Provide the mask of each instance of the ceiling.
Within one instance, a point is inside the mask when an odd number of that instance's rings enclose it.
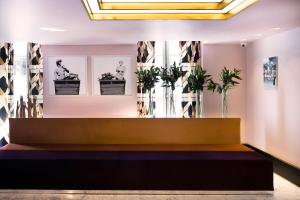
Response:
[[[220,21],[178,20],[148,20],[126,21],[91,21],[88,16],[81,0],[0,0],[0,41],[16,42],[17,41],[26,41],[39,42],[44,44],[134,44],[140,40],[200,40],[206,43],[231,43],[248,42],[280,32],[300,27],[300,0],[260,0],[239,14],[227,20]],[[43,30],[40,28],[53,28],[65,30],[56,32]]]

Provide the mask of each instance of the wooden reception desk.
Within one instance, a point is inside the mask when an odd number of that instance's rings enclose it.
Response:
[[[89,119],[71,118],[52,118],[32,119],[10,119],[10,133],[11,143],[0,149],[0,171],[5,172],[1,174],[0,189],[74,189],[137,190],[273,190],[273,179],[272,162],[263,156],[240,143],[240,119],[234,118],[170,119],[141,119],[133,118],[121,119],[93,118]]]
[[[41,119],[33,118],[16,119],[10,118],[10,137],[11,143],[22,144],[240,144],[240,118],[206,118],[190,119],[174,118],[170,119],[162,118],[149,119],[131,118],[45,118]]]

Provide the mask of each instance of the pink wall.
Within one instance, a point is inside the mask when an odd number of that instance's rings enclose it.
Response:
[[[45,75],[44,88],[44,101],[45,105],[44,112],[45,117],[58,116],[127,116],[135,116],[136,112],[136,94],[128,97],[112,96],[107,97],[103,96],[92,96],[92,89],[91,72],[92,68],[91,63],[91,56],[96,55],[131,55],[133,60],[133,73],[135,70],[136,45],[90,45],[72,46],[45,45],[43,46],[44,60],[44,71]],[[53,96],[49,95],[48,88],[47,64],[48,62],[47,58],[53,56],[75,56],[78,55],[88,55],[88,85],[87,89],[88,93],[86,96],[79,96],[75,98],[71,96]],[[212,74],[214,78],[218,78],[218,74],[223,66],[234,66],[242,70],[242,76],[245,77],[243,73],[245,72],[245,50],[238,45],[232,45],[204,45],[204,51],[203,55],[204,65],[207,69],[208,73]],[[229,116],[236,117],[240,117],[244,116],[244,87],[243,80],[242,85],[229,92]],[[207,92],[205,94],[205,113],[207,117],[220,117],[221,101],[220,95]],[[134,86],[136,81],[132,80]],[[134,73],[132,77],[136,77]],[[135,86],[132,90],[135,91]]]
[[[45,76],[44,87],[44,116],[47,117],[130,117],[136,117],[136,93],[131,96],[92,96],[91,57],[93,55],[132,55],[134,72],[136,63],[135,59],[136,53],[136,45],[117,45],[105,46],[97,45],[67,46],[49,46],[47,45],[43,47],[44,59],[44,72]],[[76,98],[69,96],[50,96],[48,91],[47,66],[47,57],[52,56],[62,56],[64,55],[68,56],[81,55],[88,55],[88,81],[87,88],[88,94],[85,96],[76,96]],[[218,74],[221,70],[223,66],[234,67],[241,69],[243,79],[242,84],[229,92],[229,117],[240,117],[242,120],[242,141],[244,136],[245,124],[245,80],[246,64],[245,49],[240,47],[238,44],[212,45],[206,44],[204,47],[203,55],[204,65],[210,75],[211,73],[215,79],[218,79]],[[205,92],[204,97],[204,111],[206,117],[221,117],[221,95],[217,94],[218,93]],[[133,87],[135,84],[135,80],[133,80]],[[132,77],[136,77],[134,73]],[[132,90],[135,91],[135,86]]]
[[[300,61],[300,28],[294,30],[282,33],[248,44],[247,48],[242,48],[237,44],[225,44],[221,45],[205,44],[203,50],[203,63],[209,74],[212,74],[215,79],[218,79],[218,74],[223,66],[234,67],[241,69],[243,81],[240,86],[229,91],[229,117],[240,117],[242,120],[242,141],[250,144],[300,168],[299,124],[300,114],[300,91],[299,87]],[[131,55],[133,60],[133,73],[135,70],[135,63],[136,49],[135,45],[110,45],[56,46],[46,46],[44,48],[44,57],[45,77],[44,86],[45,90],[44,94],[44,113],[45,117],[97,117],[101,116],[118,117],[136,117],[136,93],[132,96],[116,97],[111,96],[107,97],[91,96],[92,92],[91,69],[91,55]],[[88,55],[88,82],[87,95],[78,97],[58,96],[49,96],[48,91],[47,68],[47,56],[57,56],[60,55]],[[272,56],[278,56],[279,60],[279,84],[277,88],[272,89],[264,87],[262,73],[262,69],[263,59]],[[205,117],[220,117],[221,97],[218,93],[205,92],[204,97]],[[135,91],[135,80],[133,80],[133,91]]]
[[[247,50],[247,90],[246,99],[247,97],[246,121],[247,127],[246,142],[283,160],[300,168],[300,86],[300,36],[300,28],[285,32],[262,39],[248,45]],[[278,70],[278,88],[265,88],[263,81],[263,59],[274,56],[278,56],[279,67]]]
[[[234,67],[242,70],[241,74],[242,80],[240,85],[233,89],[228,92],[228,117],[237,117],[241,118],[241,136],[242,142],[244,141],[245,129],[245,103],[246,87],[245,83],[246,77],[246,49],[239,46],[239,44],[208,44],[203,46],[203,65],[207,72],[213,76],[213,79],[219,82],[219,74],[221,70],[224,66],[231,69]],[[204,111],[206,117],[221,117],[221,96],[218,92],[213,93],[210,91],[206,91],[204,94]]]
[[[131,117],[136,116],[136,95],[134,92],[132,96],[92,96],[92,75],[91,56],[96,55],[128,55],[132,56],[132,77],[136,77],[134,75],[136,63],[136,45],[79,45],[81,46],[73,45],[64,46],[46,45],[43,46],[44,60],[44,117],[96,117],[102,116],[117,117]],[[87,95],[83,96],[65,96],[51,96],[48,91],[49,85],[47,66],[48,61],[46,57],[53,56],[77,56],[75,55],[87,56]],[[132,83],[132,91],[136,91],[135,82],[133,78]]]

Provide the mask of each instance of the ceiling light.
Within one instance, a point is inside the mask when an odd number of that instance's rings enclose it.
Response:
[[[159,3],[163,2],[164,3],[169,2],[173,2],[178,3],[176,2],[192,3],[190,2],[196,3],[203,2],[201,3],[208,2],[217,2],[219,3],[223,1],[224,0],[98,0],[99,2],[108,3],[113,3],[111,2],[118,3],[144,3],[148,2],[153,3]]]
[[[253,36],[260,37],[263,35],[261,34],[256,34]]]
[[[63,32],[67,30],[62,29],[47,27],[43,27],[39,29],[45,31],[58,32]]]
[[[273,27],[272,30],[280,30],[282,28],[278,27]]]
[[[156,19],[160,20],[165,19],[186,19],[190,20],[203,19],[205,20],[210,19],[214,19],[218,20],[223,19],[227,19],[235,15],[258,0],[185,0],[187,1],[181,0],[126,0],[82,0],[83,3],[89,15],[90,19],[95,20],[151,20]]]
[[[145,10],[154,9],[152,10],[161,9],[167,10],[172,9],[222,9],[228,5],[230,3],[234,1],[235,0],[185,0],[187,1],[181,0],[146,0],[148,1],[142,0],[98,0],[99,7],[104,10],[107,9],[123,10],[121,9],[133,10],[138,9]]]

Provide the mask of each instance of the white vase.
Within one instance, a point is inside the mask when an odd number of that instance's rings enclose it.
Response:
[[[147,90],[148,94],[148,108],[147,117],[153,118],[154,116],[155,118],[154,109],[155,109],[154,106],[154,95],[153,97],[154,89],[152,88],[149,90]]]
[[[196,93],[196,118],[202,118],[203,116],[203,91],[199,90],[197,90]]]
[[[227,90],[222,90],[222,108],[221,113],[222,111],[222,117],[225,118],[227,117],[228,113],[228,107],[227,94]]]

